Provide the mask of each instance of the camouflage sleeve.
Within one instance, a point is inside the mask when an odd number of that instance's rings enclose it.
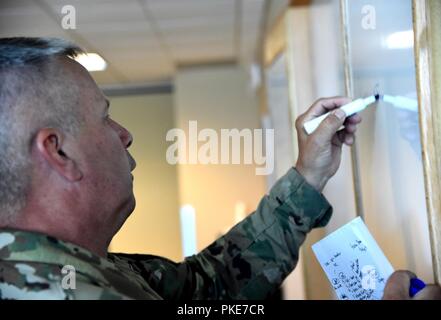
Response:
[[[166,259],[152,256],[134,255],[125,255],[154,289],[165,299],[175,300],[196,299],[264,299],[272,295],[280,286],[285,277],[294,269],[298,260],[299,248],[304,241],[307,233],[313,228],[325,226],[331,217],[332,209],[326,199],[304,180],[304,179],[293,167],[285,176],[281,178],[266,196],[261,201],[256,211],[198,254],[187,258],[182,263],[175,263]]]

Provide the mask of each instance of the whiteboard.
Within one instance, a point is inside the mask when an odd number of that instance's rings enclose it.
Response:
[[[363,112],[363,122],[357,135],[359,150],[362,195],[366,222],[374,237],[395,269],[410,269],[426,281],[433,281],[432,266],[427,217],[417,109],[405,108],[384,102]],[[371,95],[378,84],[379,93],[416,100],[415,62],[413,48],[412,4],[410,0],[349,0],[348,4],[349,30],[349,44],[354,90],[354,98]]]

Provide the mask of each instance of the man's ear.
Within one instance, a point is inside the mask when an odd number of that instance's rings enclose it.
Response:
[[[50,167],[66,179],[70,181],[79,181],[82,177],[82,173],[79,169],[77,163],[62,149],[65,137],[61,131],[53,128],[45,128],[38,131],[34,141],[36,150],[39,154],[46,162],[49,167]]]

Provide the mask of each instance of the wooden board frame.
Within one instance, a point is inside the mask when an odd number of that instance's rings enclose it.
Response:
[[[437,0],[413,0],[413,20],[415,43],[415,57],[420,129],[426,200],[434,276],[435,282],[441,285],[441,160],[441,112],[441,2]],[[348,0],[340,0],[341,18],[341,25],[343,40],[343,50],[346,94],[353,97],[353,81],[349,39],[348,6]],[[355,200],[357,215],[364,216],[357,146],[355,143],[351,151]]]
[[[348,0],[340,0],[340,6],[342,41],[343,48],[342,49],[344,67],[345,89],[345,95],[354,98],[353,77],[350,46],[349,39],[349,25]],[[354,191],[354,199],[356,211],[356,215],[364,219],[364,210],[362,193],[360,167],[358,153],[358,142],[355,140],[351,148],[351,156],[353,185]]]
[[[440,180],[441,174],[441,86],[441,4],[440,0],[413,0],[413,14],[415,45],[415,53],[417,80],[417,90],[418,96],[420,129],[427,209],[434,276],[435,282],[441,285],[441,184]]]

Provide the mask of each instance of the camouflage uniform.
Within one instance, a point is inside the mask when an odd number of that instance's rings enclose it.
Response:
[[[42,234],[13,230],[0,230],[0,299],[164,299],[178,301],[188,299],[263,299],[274,293],[279,287],[283,280],[294,268],[298,259],[299,248],[308,232],[314,227],[324,226],[329,220],[333,210],[326,199],[307,183],[295,169],[291,169],[271,190],[269,194],[262,199],[256,211],[198,254],[187,258],[179,264],[161,257],[146,255],[109,253],[106,260],[80,247]],[[66,275],[61,268],[66,265],[72,265],[76,271],[76,289],[68,288],[61,283]]]

